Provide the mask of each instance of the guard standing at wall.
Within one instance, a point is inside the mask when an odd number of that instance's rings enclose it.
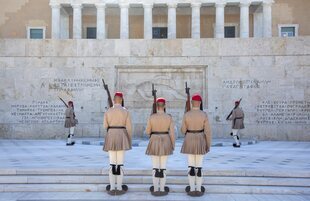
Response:
[[[123,107],[123,92],[116,92],[114,96],[114,101],[113,107],[109,108],[104,115],[104,128],[107,129],[107,133],[105,139],[103,150],[109,153],[110,166],[109,173],[109,177],[110,185],[108,185],[106,189],[110,195],[119,195],[124,194],[128,190],[128,186],[123,184],[123,179],[124,171],[123,173],[124,155],[126,150],[130,150],[132,146],[132,127],[130,115],[128,110]]]
[[[153,172],[152,176],[153,180],[153,184],[150,188],[152,195],[156,196],[160,196],[167,195],[169,191],[169,187],[165,186],[166,182],[166,166],[168,155],[172,155],[175,145],[174,123],[171,115],[165,113],[166,101],[164,98],[158,98],[156,101],[157,111],[150,116],[148,120],[146,129],[146,133],[150,138],[148,146],[147,145],[146,155],[150,155],[152,159]]]
[[[185,189],[188,195],[193,196],[201,196],[205,193],[205,189],[202,185],[202,181],[203,173],[202,169],[203,161],[203,156],[209,152],[211,144],[211,131],[207,115],[202,109],[202,98],[198,93],[192,96],[191,103],[192,107],[189,111],[185,113],[183,119],[182,124],[181,131],[185,136],[183,144],[181,149],[181,153],[188,154],[188,173],[189,185]]]
[[[75,141],[73,139],[75,127],[77,123],[77,120],[75,118],[74,105],[72,101],[69,101],[67,106],[68,106],[66,110],[65,111],[65,122],[64,127],[67,128],[68,128],[69,132],[67,139],[67,143],[66,144],[67,146],[71,146],[75,144]]]
[[[233,145],[233,147],[238,148],[240,148],[241,145],[239,139],[240,141],[240,138],[239,133],[240,129],[244,129],[244,113],[241,107],[239,107],[240,105],[240,101],[235,101],[235,107],[232,112],[228,119],[226,120],[231,120],[232,122],[232,129],[231,136],[234,138],[235,142]]]

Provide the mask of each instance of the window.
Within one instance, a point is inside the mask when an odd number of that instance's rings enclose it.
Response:
[[[86,38],[89,39],[96,39],[96,31],[97,33],[96,27],[87,27],[86,32]]]
[[[28,27],[27,30],[27,38],[30,39],[45,39],[45,27]]]
[[[167,27],[154,27],[153,30],[153,37],[154,39],[167,38]]]
[[[300,27],[296,24],[289,24],[287,25],[278,25],[279,33],[279,37],[293,37],[298,36],[298,27]]]
[[[234,26],[225,26],[224,30],[225,34],[225,38],[235,38],[236,36],[236,27]]]

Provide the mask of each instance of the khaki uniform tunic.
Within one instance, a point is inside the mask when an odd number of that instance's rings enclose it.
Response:
[[[73,127],[76,126],[76,121],[74,115],[74,109],[72,107],[68,107],[65,111],[65,122],[64,127],[67,128]]]
[[[104,115],[104,128],[108,130],[106,135],[104,144],[103,149],[105,151],[114,151],[127,150],[131,149],[132,135],[132,127],[130,115],[127,109],[118,104],[116,104],[111,108],[109,108],[107,112]],[[110,127],[125,127],[123,128],[116,128],[118,129],[113,128],[107,129]]]
[[[242,109],[238,107],[237,108],[233,110],[231,117],[230,116],[229,120],[232,120],[232,129],[242,129],[246,128],[244,126],[244,113]]]
[[[211,144],[211,131],[207,115],[206,113],[202,111],[198,108],[191,108],[193,109],[184,114],[181,130],[183,134],[185,134],[183,145],[181,149],[181,153],[188,154],[199,155],[203,155],[209,152]],[[189,131],[198,131],[201,130],[205,130],[202,132],[196,133],[186,132]]]
[[[148,120],[146,130],[146,134],[150,136],[150,138],[148,146],[146,152],[147,155],[163,156],[164,155],[171,155],[173,152],[175,145],[174,123],[172,117],[168,114],[162,111],[158,111],[158,113],[152,114]],[[153,132],[168,132],[168,134],[150,134]]]

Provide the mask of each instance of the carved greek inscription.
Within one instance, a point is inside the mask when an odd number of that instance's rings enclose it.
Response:
[[[99,88],[101,85],[101,83],[99,79],[91,78],[55,78],[51,83],[50,81],[49,88],[51,90],[61,91],[78,92],[85,90],[83,89],[94,88]]]
[[[30,103],[25,104],[23,103],[12,104],[11,107],[11,117],[15,123],[29,124],[36,123],[49,123],[47,124],[56,123],[63,123],[64,121],[64,114],[65,106],[62,104],[54,104],[44,100],[42,101],[33,101]]]
[[[308,101],[294,101],[296,100],[288,101],[270,101],[268,100],[261,103],[256,107],[258,115],[257,122],[259,124],[310,124],[310,102]]]
[[[222,80],[222,88],[235,89],[254,89],[266,87],[271,83],[271,80],[258,80],[254,79],[238,80],[234,80],[231,79],[227,80]]]

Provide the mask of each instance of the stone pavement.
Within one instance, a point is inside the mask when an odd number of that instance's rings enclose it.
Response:
[[[65,167],[88,168],[108,168],[108,154],[102,151],[102,146],[90,145],[84,145],[79,143],[81,140],[74,146],[70,147],[65,146],[65,141],[61,140],[0,140],[0,168],[61,168]],[[276,171],[310,171],[310,142],[289,142],[273,141],[269,142],[265,141],[252,145],[245,145],[238,149],[228,146],[212,147],[210,152],[204,159],[204,170],[245,170]],[[151,161],[150,157],[145,155],[146,146],[138,146],[126,152],[125,168],[132,169],[151,169]],[[182,170],[187,168],[187,159],[186,155],[180,153],[180,143],[177,143],[176,149],[173,155],[169,156],[167,169],[171,169]],[[218,144],[224,140],[214,140],[212,144]]]
[[[207,172],[221,171],[231,173],[243,171],[245,172],[249,171],[254,172],[263,177],[265,173],[280,175],[299,175],[310,177],[310,142],[260,142],[248,145],[248,141],[243,142],[244,146],[239,149],[236,149],[229,145],[232,141],[219,139],[213,141],[213,146],[210,153],[204,158],[204,168]],[[107,153],[103,152],[98,139],[78,139],[76,145],[72,147],[65,146],[65,141],[61,140],[0,140],[0,171],[26,169],[75,169],[108,168],[108,157]],[[0,201],[14,201],[18,200],[23,201],[34,201],[43,200],[47,201],[88,200],[96,201],[103,200],[189,200],[243,201],[241,200],[254,201],[310,201],[310,195],[286,195],[280,194],[276,195],[252,194],[207,194],[200,198],[195,199],[190,198],[182,193],[172,193],[168,196],[163,198],[152,197],[148,192],[129,192],[125,195],[120,197],[113,197],[109,196],[104,192],[2,192],[0,195]],[[151,158],[145,155],[145,151],[147,142],[142,140],[136,140],[134,148],[126,153],[127,157],[125,161],[125,169],[132,170],[138,169],[145,170],[151,169]],[[167,170],[186,170],[187,166],[187,160],[186,156],[180,153],[180,149],[181,141],[178,141],[174,154],[168,158]],[[85,145],[86,140],[90,142],[89,145]]]

